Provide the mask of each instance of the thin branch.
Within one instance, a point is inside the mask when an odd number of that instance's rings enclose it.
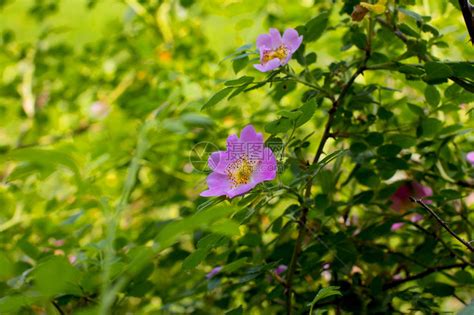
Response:
[[[319,144],[312,162],[312,165],[317,164],[323,152],[325,144],[330,137],[330,131],[334,120],[335,114],[358,76],[363,73],[366,68],[366,65],[371,53],[371,41],[373,24],[371,20],[369,27],[369,34],[364,59],[360,65],[342,89],[337,99],[334,100],[331,108],[329,111],[329,116],[327,121]],[[299,255],[301,251],[303,241],[306,235],[306,229],[307,215],[309,210],[308,206],[304,204],[301,211],[300,217],[298,221],[299,227],[299,233],[295,245],[288,270],[286,282],[287,283],[286,290],[287,300],[286,298],[287,314],[292,315],[292,283]],[[310,176],[306,182],[305,191],[305,201],[311,197],[311,189],[314,176]]]
[[[438,216],[435,212],[420,199],[417,199],[413,197],[410,197],[411,200],[421,206],[433,216],[443,228],[447,230],[450,234],[460,242],[467,248],[472,252],[474,252],[474,248],[471,244],[460,237]]]
[[[51,302],[55,308],[59,313],[61,315],[65,315],[64,311],[63,311],[57,303],[57,302],[53,300],[52,302],[51,300]]]
[[[449,251],[452,256],[457,258],[461,260],[461,261],[470,265],[473,266],[474,264],[468,262],[461,256],[460,256],[450,248],[448,244],[440,237],[437,234],[430,231],[424,228],[420,225],[414,222],[410,222],[410,224],[411,224],[421,231],[430,236],[441,243],[444,247],[445,249]]]
[[[465,23],[467,30],[469,34],[471,43],[474,44],[474,11],[473,13],[474,8],[470,3],[468,0],[459,0],[460,9],[461,9]]]
[[[458,268],[464,268],[468,266],[468,264],[464,263],[458,263],[456,264],[455,264],[440,266],[431,267],[422,272],[419,273],[405,278],[396,280],[389,282],[384,285],[383,286],[383,291],[388,290],[395,287],[407,282],[423,278],[435,272],[451,269]]]

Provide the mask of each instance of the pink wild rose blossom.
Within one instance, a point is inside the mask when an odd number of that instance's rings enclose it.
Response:
[[[391,196],[390,200],[392,201],[391,208],[396,211],[402,213],[412,208],[413,204],[409,197],[413,197],[419,199],[432,196],[433,192],[431,188],[423,185],[415,181],[411,181],[404,184],[397,189],[395,193]],[[432,202],[429,200],[424,200],[425,203],[429,204]]]
[[[257,133],[252,125],[248,125],[241,131],[240,138],[235,135],[230,135],[227,139],[227,150],[214,152],[210,156],[208,160],[208,165],[213,171],[207,178],[208,190],[203,191],[200,195],[204,197],[219,196],[225,195],[229,198],[244,194],[252,189],[258,184],[264,181],[274,180],[276,176],[277,166],[276,159],[271,149],[264,146],[264,141],[261,133]]]
[[[412,208],[413,204],[409,197],[413,197],[419,199],[432,196],[433,192],[431,188],[423,185],[415,181],[411,181],[413,182],[408,182],[399,187],[395,193],[390,198],[392,202],[391,208],[396,211],[402,213]],[[423,219],[422,215],[416,213],[410,216],[410,221],[415,223]],[[404,226],[404,222],[396,222],[391,227],[391,231],[396,231]],[[429,200],[424,200],[425,203],[429,204],[432,202]]]
[[[286,29],[282,37],[278,30],[274,28],[270,28],[269,34],[261,34],[257,39],[256,44],[260,54],[260,64],[254,64],[254,67],[261,72],[267,72],[275,69],[288,63],[294,53],[300,46],[304,37],[299,35],[295,29]]]

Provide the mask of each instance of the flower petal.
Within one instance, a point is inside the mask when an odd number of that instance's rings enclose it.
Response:
[[[268,34],[262,34],[258,36],[256,43],[257,48],[261,51],[263,50],[261,49],[270,49],[272,46],[272,39],[270,35]]]
[[[207,197],[214,196],[218,196],[225,195],[231,188],[231,184],[227,176],[216,172],[212,172],[207,178],[207,182],[209,189],[205,191],[201,192],[200,196]]]
[[[474,151],[467,153],[466,156],[466,160],[471,164],[474,166]]]
[[[225,175],[225,171],[227,167],[231,160],[231,155],[226,151],[216,151],[218,152],[214,152],[209,156],[208,163],[209,168],[215,172]]]
[[[263,158],[260,164],[259,164],[254,172],[253,179],[258,183],[275,179],[278,167],[276,159],[273,153],[270,148],[265,148],[263,154]]]
[[[404,226],[404,223],[403,222],[400,222],[392,224],[391,229],[391,231],[394,231],[398,230]]]
[[[285,46],[290,49],[291,53],[294,53],[300,46],[302,42],[303,38],[303,36],[299,36],[298,32],[294,29],[288,28],[290,29],[286,29],[283,35],[282,41]]]
[[[259,144],[263,143],[263,138],[262,133],[257,133],[252,125],[248,125],[242,129],[240,136],[240,141],[255,144]]]
[[[247,192],[254,188],[257,184],[256,182],[251,181],[250,183],[246,184],[240,185],[228,191],[227,192],[226,194],[228,198],[233,198],[239,195],[245,194]]]
[[[273,59],[264,64],[255,64],[254,67],[258,70],[262,72],[267,72],[273,70],[277,68],[281,65],[281,63],[280,59],[276,58]]]
[[[277,29],[273,28],[272,27],[269,31],[271,39],[271,44],[272,44],[270,48],[274,50],[281,46],[283,43],[282,38],[280,33]]]

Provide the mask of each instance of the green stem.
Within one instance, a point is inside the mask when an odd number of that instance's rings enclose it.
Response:
[[[355,72],[344,86],[341,91],[337,99],[334,100],[331,108],[329,111],[329,116],[324,129],[323,134],[312,162],[312,165],[317,164],[323,152],[326,143],[330,136],[330,130],[334,120],[335,114],[346,96],[357,77],[365,71],[368,59],[370,58],[371,50],[371,38],[373,35],[373,21],[369,21],[368,40],[366,46],[364,59]],[[306,203],[311,196],[311,191],[313,180],[313,176],[310,176],[307,181],[305,189],[304,202],[298,222],[299,226],[299,232],[288,269],[286,283],[286,291],[287,297],[286,302],[287,314],[292,315],[292,283],[299,255],[302,248],[302,244],[306,234],[306,228],[307,216],[309,209]],[[332,96],[331,99],[335,99]]]
[[[103,210],[107,212],[107,233],[105,255],[103,262],[104,263],[100,305],[99,306],[99,314],[104,315],[108,314],[109,310],[115,299],[115,296],[117,292],[117,285],[113,286],[109,285],[112,264],[115,258],[115,254],[113,244],[116,236],[117,228],[122,213],[128,204],[128,201],[135,186],[138,172],[140,167],[140,163],[148,147],[147,133],[156,122],[152,120],[144,123],[139,132],[136,149],[136,151],[131,161],[128,169],[127,176],[120,198],[113,212],[109,207],[107,201],[102,200]]]

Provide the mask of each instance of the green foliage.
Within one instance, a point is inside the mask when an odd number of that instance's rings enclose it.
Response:
[[[457,1],[380,1],[384,13],[366,12],[358,22],[350,16],[359,1],[200,1],[186,0],[146,1],[0,1],[0,216],[0,314],[312,314],[473,313],[472,250],[452,234],[472,245],[474,168],[465,156],[474,149],[474,65],[470,46]],[[256,185],[249,193],[230,199],[223,197],[204,198],[199,195],[206,187],[209,153],[225,150],[227,136],[239,133],[247,124],[252,124],[275,154],[278,164],[277,179]],[[270,28],[295,28],[304,40],[287,65],[262,74],[252,66],[261,61],[255,40]],[[420,203],[413,203],[408,197],[420,199],[441,218],[435,220]],[[416,194],[415,182],[433,194]],[[401,197],[405,188],[410,196]]]

